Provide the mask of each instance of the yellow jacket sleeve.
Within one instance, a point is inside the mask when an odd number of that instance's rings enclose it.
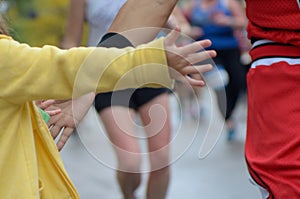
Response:
[[[77,97],[90,91],[104,92],[127,88],[146,87],[172,87],[173,81],[170,79],[165,55],[163,47],[163,39],[156,40],[148,44],[139,46],[135,49],[130,47],[123,49],[112,48],[80,47],[67,50],[63,50],[53,46],[46,46],[39,48],[20,43],[0,34],[0,77],[1,97],[11,103],[22,103],[26,101],[41,99],[65,99],[73,97]]]

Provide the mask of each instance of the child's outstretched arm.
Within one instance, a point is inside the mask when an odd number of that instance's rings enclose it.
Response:
[[[134,45],[136,45],[151,41],[155,38],[161,27],[163,27],[176,4],[178,0],[170,0],[166,1],[156,0],[128,0],[121,9],[112,24],[109,30],[111,32],[122,34],[126,40],[127,39]],[[58,149],[62,148],[75,127],[85,114],[80,113],[84,113],[81,109],[77,111],[72,109],[72,103],[65,103],[61,105],[62,113],[52,118],[48,124],[50,126],[56,125],[51,130],[51,134],[55,137],[57,136],[61,129],[65,129],[62,134],[58,143]],[[184,70],[178,66],[177,59],[182,60],[181,53],[185,53],[184,50],[190,49],[195,47],[202,50],[200,45],[196,44],[196,46],[188,46],[185,48],[178,48],[172,41],[176,40],[179,34],[175,32],[177,34],[169,35],[165,41],[166,47],[168,48],[167,57],[170,61],[176,58],[177,60],[173,62],[169,62],[171,66],[177,67],[180,72],[175,72],[176,70],[170,68],[170,73],[177,79],[187,79],[190,84],[200,86],[204,85],[203,81],[196,81],[190,78],[187,74],[195,72],[196,67],[190,66]],[[85,99],[88,97],[84,96],[77,99],[73,103],[79,102],[82,104],[88,104],[86,107],[85,113],[87,112],[92,101]],[[198,69],[197,73],[206,71],[211,66],[202,66]],[[182,61],[189,66],[193,60],[189,60],[191,58]],[[201,53],[199,58],[203,58],[212,52],[208,52],[208,54]],[[76,114],[74,115],[82,116],[72,119],[68,116]],[[74,13],[74,17],[78,16],[78,10]],[[207,46],[209,42],[205,41],[203,47]],[[91,99],[93,99],[93,95],[87,95]],[[115,44],[108,47],[117,47]],[[75,33],[72,29],[70,32]],[[78,42],[78,38],[74,43]],[[79,111],[79,115],[75,113]],[[76,1],[72,0],[73,4]],[[81,17],[82,12],[79,13]],[[63,128],[68,127],[70,128]]]
[[[169,65],[169,75],[173,78],[179,80],[185,79],[187,82],[193,86],[204,86],[205,84],[202,79],[194,79],[188,75],[196,74],[200,74],[207,71],[213,67],[210,65],[199,65],[194,66],[193,64],[197,63],[215,56],[216,52],[212,50],[206,51],[203,49],[207,47],[212,43],[208,40],[200,41],[180,47],[176,46],[175,42],[179,35],[178,30],[173,30],[164,40],[164,49],[168,65]],[[72,103],[66,103],[61,104],[62,113],[55,116],[51,118],[48,124],[49,128],[51,125],[51,133],[54,138],[56,138],[61,130],[63,129],[62,135],[57,143],[58,149],[61,150],[68,139],[72,133],[73,130],[83,117],[89,108],[90,105],[90,97],[84,96],[76,99],[73,103],[78,103],[83,105],[88,104],[88,106],[81,106],[75,105],[74,107],[78,107],[74,110],[72,109]],[[121,35],[117,35],[110,38],[107,44],[100,44],[103,46],[110,47],[115,46],[122,43],[128,45],[128,40]],[[76,109],[79,107],[85,107],[85,109]],[[92,99],[95,95],[90,95]],[[71,118],[73,114],[74,119]],[[162,48],[157,50],[163,50]]]

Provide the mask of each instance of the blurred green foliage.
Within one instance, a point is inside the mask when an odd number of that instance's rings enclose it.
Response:
[[[68,0],[13,0],[15,1],[10,0],[10,8],[7,13],[8,23],[10,27],[12,37],[18,41],[27,43],[33,46],[42,46],[46,44],[55,45],[59,45],[64,33],[65,24],[67,13]]]

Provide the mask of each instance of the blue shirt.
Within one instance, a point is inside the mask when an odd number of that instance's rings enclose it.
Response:
[[[194,7],[190,15],[191,25],[201,27],[203,31],[204,35],[196,40],[209,39],[212,41],[212,46],[209,48],[213,49],[220,50],[236,48],[238,47],[238,41],[235,36],[232,28],[228,26],[222,26],[214,24],[212,20],[212,15],[216,13],[221,12],[228,16],[232,16],[231,15],[230,11],[225,4],[224,0],[220,0],[216,5],[216,6],[207,10],[204,10],[199,6],[198,5]],[[199,4],[199,0],[195,3]]]

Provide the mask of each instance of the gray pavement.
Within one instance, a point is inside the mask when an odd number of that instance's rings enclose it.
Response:
[[[208,90],[203,90],[201,98],[202,110],[199,118],[193,119],[188,115],[178,112],[178,105],[177,100],[173,97],[171,101],[173,113],[172,124],[173,122],[173,130],[171,146],[171,179],[167,199],[235,199],[261,199],[259,191],[248,181],[248,175],[244,159],[244,150],[245,128],[246,110],[245,101],[241,100],[235,114],[236,121],[238,122],[236,139],[230,143],[226,139],[226,132],[223,127],[223,122],[217,110],[214,97]],[[69,141],[61,153],[67,170],[72,180],[77,188],[82,199],[122,199],[115,177],[115,173],[116,163],[115,156],[101,123],[98,119],[97,115],[92,108],[87,116],[80,125],[76,133],[72,135]],[[147,177],[147,173],[143,172],[142,184],[137,193],[138,199],[144,199],[145,185],[145,180]],[[147,159],[144,159],[143,171],[147,171]],[[138,132],[142,133],[141,128],[137,128]],[[142,140],[140,145],[145,146]]]

